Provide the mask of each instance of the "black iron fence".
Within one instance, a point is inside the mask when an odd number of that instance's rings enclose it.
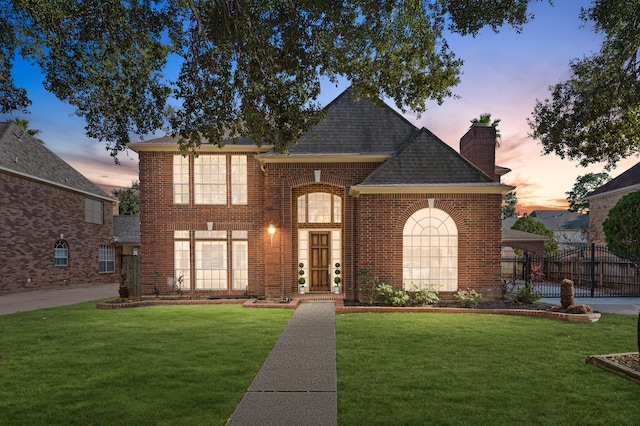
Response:
[[[575,297],[640,297],[640,260],[636,260],[625,258],[611,251],[605,247],[597,246],[593,244],[562,252],[555,256],[534,256],[527,253],[523,256],[502,259],[502,277],[504,282],[513,285],[506,285],[507,291],[517,291],[518,283],[531,282],[537,292],[541,293],[543,297],[560,297],[560,283],[566,278],[574,281]]]

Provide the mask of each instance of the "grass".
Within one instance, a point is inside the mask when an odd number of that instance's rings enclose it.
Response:
[[[465,314],[440,314],[372,313],[336,315],[338,386],[338,416],[340,425],[409,425],[524,424],[637,425],[640,419],[639,386],[583,362],[588,355],[635,351],[636,316],[604,314],[598,323],[578,324],[535,318]],[[0,316],[0,424],[23,425],[109,425],[113,424],[194,425],[224,425],[292,314],[292,310],[244,309],[237,305],[169,306],[108,311],[95,309],[93,302],[79,305]]]
[[[97,310],[94,302],[72,306],[0,316],[0,351],[4,357],[0,364],[0,424],[23,425],[110,425],[114,424],[195,425],[223,425],[230,416],[291,316],[291,310],[243,309],[237,305],[174,306],[117,310],[113,311]]]
[[[636,425],[640,423],[640,389],[637,385],[583,362],[588,355],[636,351],[636,317],[606,314],[597,323],[579,324],[535,318],[465,314],[371,314],[343,314],[337,316],[338,418],[341,425],[364,424],[387,425],[456,425],[479,424],[503,425],[524,424],[547,425],[571,424],[590,425]]]

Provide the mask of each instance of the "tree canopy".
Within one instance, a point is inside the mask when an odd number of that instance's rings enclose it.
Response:
[[[136,215],[140,214],[140,190],[138,181],[133,181],[131,187],[117,189],[112,191],[112,195],[118,199],[119,215]]]
[[[536,102],[529,124],[533,131],[531,136],[540,140],[545,154],[554,153],[563,158],[578,160],[584,166],[598,162],[606,162],[609,168],[615,166],[616,162],[631,155],[640,153],[640,18],[640,2],[624,0],[593,0],[592,7],[581,10],[581,20],[594,22],[595,31],[604,34],[604,40],[599,52],[591,56],[573,60],[570,64],[572,75],[568,80],[551,87],[551,98]]]
[[[131,135],[144,135],[159,130],[181,136],[180,148],[185,152],[198,147],[202,138],[216,144],[245,137],[257,144],[273,144],[277,151],[283,152],[322,117],[317,101],[321,79],[348,79],[356,95],[373,100],[390,97],[400,109],[423,112],[428,98],[441,103],[459,81],[462,62],[451,50],[444,36],[445,32],[474,36],[485,26],[497,31],[506,23],[520,30],[532,17],[528,10],[529,3],[539,0],[464,1],[442,0],[347,0],[335,3],[304,0],[263,1],[259,0],[109,0],[95,1],[73,0],[50,1],[12,0],[0,8],[0,112],[26,109],[31,104],[24,89],[16,86],[11,71],[16,54],[41,67],[46,89],[75,108],[77,114],[86,120],[86,135],[104,142],[114,157],[126,147]],[[179,69],[168,67],[176,63]]]
[[[558,254],[558,245],[555,239],[553,231],[549,230],[544,224],[535,220],[531,216],[525,215],[516,221],[512,227],[513,229],[549,237],[549,240],[544,242],[544,252],[545,256],[552,256]]]
[[[491,120],[491,113],[481,113],[479,118],[475,118],[471,120],[471,124],[482,124],[496,128],[496,148],[500,147],[501,139],[501,135],[499,131],[498,126],[502,119],[497,119]]]
[[[602,172],[600,173],[589,173],[577,177],[575,183],[570,191],[565,192],[569,206],[568,211],[571,212],[580,214],[589,212],[589,202],[584,199],[587,195],[612,179],[607,172]]]
[[[513,217],[518,217],[518,213],[515,206],[516,206],[518,201],[517,196],[517,191],[512,191],[502,195],[502,218]]]
[[[618,252],[634,260],[640,261],[640,190],[626,195],[619,200],[614,207],[610,209],[607,219],[603,222],[603,229],[608,247],[612,250]]]

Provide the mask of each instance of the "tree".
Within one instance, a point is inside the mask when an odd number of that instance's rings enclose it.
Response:
[[[32,136],[39,142],[45,144],[43,143],[45,142],[40,139],[35,137],[37,135],[41,132],[39,129],[33,129],[29,128],[29,121],[25,119],[21,119],[17,118],[13,120],[7,120],[14,123],[24,131],[28,134]]]
[[[140,190],[138,181],[133,181],[130,188],[123,188],[112,191],[112,195],[118,199],[119,203],[119,215],[138,215],[140,212]]]
[[[475,118],[471,120],[471,124],[482,124],[494,127],[496,131],[496,148],[500,147],[501,135],[498,129],[498,125],[501,121],[501,119],[495,119],[491,121],[491,113],[482,113],[479,118]]]
[[[580,214],[589,212],[589,202],[584,200],[586,196],[607,182],[611,180],[609,174],[605,172],[599,173],[588,173],[584,175],[578,176],[571,190],[566,192],[569,205],[568,211],[571,212]]]
[[[607,219],[603,222],[603,229],[608,247],[612,250],[620,253],[632,259],[640,261],[640,190],[626,195],[619,200],[614,207],[610,209]]]
[[[531,217],[525,214],[524,216],[518,219],[512,227],[513,229],[549,237],[549,240],[544,242],[544,252],[545,256],[552,256],[558,253],[558,245],[555,239],[553,232],[546,227],[543,223],[536,221]]]
[[[593,0],[592,8],[582,9],[581,20],[594,22],[595,32],[604,33],[605,37],[599,52],[589,57],[573,60],[570,65],[573,75],[568,80],[551,87],[551,99],[537,101],[529,123],[533,131],[531,136],[541,140],[544,154],[554,153],[563,158],[578,160],[582,166],[598,162],[606,162],[609,170],[619,160],[640,152],[640,18],[640,2],[623,0]]]
[[[518,217],[518,214],[515,207],[518,201],[517,196],[517,191],[513,191],[502,195],[502,199],[503,203],[502,208],[502,218],[514,217]]]
[[[519,30],[533,17],[528,11],[529,0],[478,1],[356,0],[329,2],[302,0],[263,1],[167,0],[38,1],[16,0],[3,5],[0,16],[0,112],[26,108],[29,102],[23,89],[16,87],[10,72],[16,54],[43,69],[45,89],[75,107],[76,113],[86,119],[86,135],[104,142],[114,158],[129,143],[131,134],[144,135],[161,129],[180,138],[180,149],[184,152],[196,149],[204,139],[217,144],[244,137],[258,144],[273,144],[276,151],[282,152],[323,117],[317,101],[321,79],[350,81],[355,95],[372,100],[388,97],[404,111],[423,112],[428,98],[442,103],[459,81],[461,62],[450,49],[444,33],[475,36],[485,26],[497,31],[506,23]]]

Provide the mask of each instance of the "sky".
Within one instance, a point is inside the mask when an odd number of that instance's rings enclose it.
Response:
[[[459,152],[460,139],[470,126],[470,120],[484,113],[491,113],[492,117],[501,119],[499,130],[502,136],[501,146],[496,150],[496,164],[513,170],[502,178],[502,182],[516,187],[519,213],[528,213],[536,209],[567,210],[566,192],[571,190],[578,176],[604,170],[604,163],[584,168],[574,161],[562,160],[554,154],[543,156],[541,143],[527,136],[531,131],[527,123],[537,99],[542,100],[550,96],[549,86],[567,79],[570,75],[570,60],[597,53],[603,36],[593,33],[591,24],[579,20],[580,6],[589,7],[590,0],[560,0],[552,6],[545,1],[534,3],[529,7],[535,18],[518,34],[512,28],[504,27],[498,35],[486,28],[476,38],[451,35],[447,37],[450,48],[464,62],[460,84],[451,89],[458,98],[448,98],[441,106],[434,102],[427,102],[427,110],[419,117],[409,112],[403,115],[417,127],[425,127]],[[127,187],[138,178],[138,156],[130,150],[119,155],[120,165],[114,163],[103,143],[85,136],[84,119],[73,114],[75,109],[44,90],[39,68],[19,59],[13,68],[17,86],[26,88],[32,103],[28,113],[0,114],[0,121],[17,118],[28,119],[30,128],[40,130],[38,137],[44,141],[47,147],[108,193],[117,188]],[[324,83],[319,101],[324,106],[350,85],[344,81],[336,85]],[[635,156],[619,162],[610,175],[615,177],[636,164],[640,159]]]

